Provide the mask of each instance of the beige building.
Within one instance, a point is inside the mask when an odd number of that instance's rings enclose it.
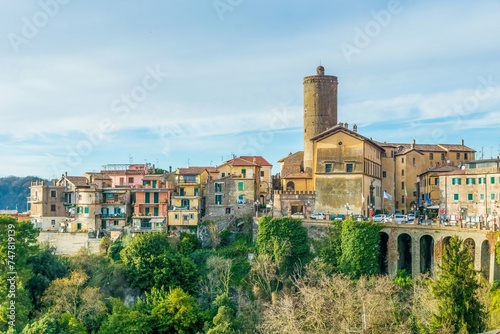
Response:
[[[27,200],[28,200],[31,221],[36,228],[45,231],[57,231],[61,229],[61,224],[68,218],[65,207],[63,203],[65,186],[50,185],[45,181],[33,181],[30,186],[30,195]]]

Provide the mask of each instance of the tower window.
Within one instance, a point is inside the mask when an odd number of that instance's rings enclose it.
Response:
[[[330,163],[326,163],[325,166],[325,173],[331,173],[332,171],[332,164]]]
[[[351,163],[347,163],[346,166],[346,172],[348,173],[352,173],[353,171],[353,164]]]

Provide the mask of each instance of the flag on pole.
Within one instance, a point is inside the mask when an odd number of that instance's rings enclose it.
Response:
[[[386,199],[392,200],[392,195],[391,195],[387,192],[384,190],[383,197]]]

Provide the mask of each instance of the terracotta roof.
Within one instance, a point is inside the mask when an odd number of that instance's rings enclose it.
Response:
[[[248,161],[240,157],[236,157],[223,163],[221,166],[223,165],[242,166],[260,166],[256,163],[251,162],[253,161]]]
[[[444,166],[436,167],[431,167],[426,171],[421,174],[424,175],[422,174],[434,173],[444,173],[456,171],[461,169],[460,167],[453,165],[442,165]]]
[[[260,166],[272,166],[266,159],[261,156],[240,156],[240,158],[249,161],[254,162]]]
[[[70,182],[76,186],[89,186],[89,180],[85,177],[81,176],[67,176],[66,179]]]
[[[193,166],[193,167],[182,168],[178,168],[176,174],[183,175],[198,175],[202,173],[203,173],[203,171],[207,170],[207,167],[198,166],[198,167]]]
[[[99,172],[86,172],[85,174],[93,176],[94,179],[103,180],[111,180],[111,178],[108,174]]]
[[[450,151],[464,151],[469,152],[471,151],[476,152],[473,149],[463,145],[447,144],[420,144],[414,143],[416,144],[406,143],[385,143],[377,142],[379,146],[386,147],[391,147],[395,149],[400,148],[400,151],[396,152],[396,154],[406,154],[412,150],[430,152],[440,152],[444,153]]]
[[[291,153],[290,151],[289,155],[278,160],[278,162],[283,162],[286,160],[292,159],[293,160],[303,160],[304,152],[302,151],[298,151],[294,153]]]
[[[212,166],[208,167],[206,167],[206,170],[210,173],[217,173],[219,172],[217,168]]]

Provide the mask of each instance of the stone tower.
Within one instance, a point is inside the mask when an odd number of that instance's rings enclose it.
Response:
[[[336,125],[337,123],[337,86],[338,84],[337,77],[324,74],[324,66],[317,66],[316,75],[304,77],[304,171],[311,173],[313,165],[313,144],[310,139],[322,132]]]

